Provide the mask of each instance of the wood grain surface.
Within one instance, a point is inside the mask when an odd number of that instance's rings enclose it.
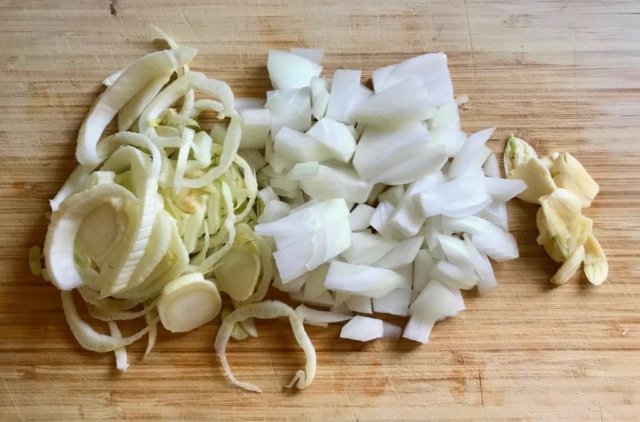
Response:
[[[178,1],[162,0],[0,0],[0,378],[0,420],[131,420],[426,421],[636,421],[640,420],[640,279],[640,1],[418,0],[286,0]],[[556,289],[547,282],[557,267],[535,243],[535,207],[517,201],[509,205],[511,226],[520,247],[521,259],[495,266],[500,286],[485,298],[467,295],[467,310],[454,319],[438,324],[428,345],[379,341],[363,345],[338,339],[339,327],[307,329],[318,353],[318,374],[310,389],[295,394],[282,388],[304,359],[285,321],[259,324],[260,338],[229,345],[229,359],[238,377],[261,386],[265,394],[258,395],[231,388],[212,349],[218,321],[185,336],[161,332],[155,351],[143,361],[144,341],[129,348],[131,368],[124,374],[116,373],[113,355],[86,352],[77,345],[66,325],[56,289],[28,272],[27,257],[29,246],[43,243],[48,202],[74,167],[75,138],[83,116],[102,88],[99,82],[112,72],[161,47],[149,25],[158,25],[182,44],[200,49],[192,67],[229,82],[237,96],[262,95],[269,87],[265,64],[269,48],[313,47],[326,49],[326,71],[342,68],[362,69],[367,79],[373,69],[425,52],[446,51],[456,92],[470,95],[470,109],[462,113],[463,128],[468,132],[491,126],[499,127],[489,145],[498,153],[510,131],[528,140],[541,153],[566,150],[574,154],[600,183],[601,193],[586,214],[593,219],[595,231],[610,259],[610,279],[597,289],[580,277]]]

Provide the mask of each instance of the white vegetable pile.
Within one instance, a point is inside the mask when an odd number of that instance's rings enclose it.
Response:
[[[128,367],[125,347],[149,333],[148,353],[154,346],[158,320],[170,332],[190,331],[210,321],[222,311],[223,321],[214,346],[228,375],[236,385],[256,392],[260,389],[235,379],[224,356],[228,340],[257,336],[253,318],[289,317],[295,337],[307,356],[306,369],[298,371],[288,386],[307,387],[315,376],[315,352],[302,323],[322,326],[347,320],[340,337],[361,341],[402,336],[425,344],[435,323],[465,309],[461,292],[477,286],[482,295],[497,285],[489,258],[500,262],[518,257],[517,245],[508,230],[505,202],[527,189],[523,180],[502,180],[495,155],[485,145],[494,129],[487,129],[469,136],[463,132],[444,53],[426,54],[373,72],[374,92],[361,83],[361,70],[336,70],[331,79],[321,77],[321,50],[269,51],[268,70],[274,88],[265,99],[235,99],[228,85],[187,68],[197,50],[179,47],[163,33],[171,49],[147,55],[103,81],[108,88],[94,103],[79,132],[76,155],[79,165],[51,203],[52,216],[45,244],[43,275],[62,291],[63,309],[72,332],[83,347],[96,352],[115,351],[119,370]],[[77,289],[93,318],[109,322],[110,335],[99,333],[79,317],[71,292]],[[264,301],[270,281],[294,300],[330,310],[318,310],[301,305],[295,310],[279,301]],[[115,321],[145,318],[147,327],[131,336],[122,336]],[[230,117],[230,123],[215,123],[209,132],[201,129],[199,117],[204,112],[215,112],[218,118]],[[361,315],[375,312],[410,317],[405,328],[378,319]],[[235,310],[221,309],[220,290],[230,296]],[[29,262],[34,272],[40,272],[39,252],[32,251]],[[104,137],[105,128],[117,116],[118,133]]]

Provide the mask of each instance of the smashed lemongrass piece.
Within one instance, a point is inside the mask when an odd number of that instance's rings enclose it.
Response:
[[[316,355],[315,350],[304,328],[302,321],[293,309],[279,301],[265,301],[260,303],[245,305],[235,310],[227,316],[220,327],[215,342],[215,348],[226,374],[234,384],[246,390],[261,393],[260,389],[248,383],[238,381],[232,373],[226,358],[226,347],[234,324],[249,318],[270,319],[288,316],[296,340],[305,353],[307,361],[305,371],[299,370],[286,387],[291,389],[294,385],[299,389],[303,389],[309,386],[315,377],[316,367]]]

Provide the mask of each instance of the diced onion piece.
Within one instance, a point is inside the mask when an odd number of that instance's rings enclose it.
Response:
[[[246,161],[254,172],[257,172],[268,164],[261,152],[257,150],[253,149],[246,149],[242,150],[239,150],[237,154]]]
[[[402,329],[400,326],[383,321],[383,338],[385,339],[389,339],[396,340],[400,338],[402,334]]]
[[[501,176],[500,168],[495,154],[491,153],[485,162],[483,166],[483,170],[486,177],[495,178],[500,178]]]
[[[343,338],[364,342],[384,337],[383,336],[384,331],[383,320],[360,316],[354,316],[348,323],[344,325],[339,336]]]
[[[308,276],[304,286],[304,301],[312,301],[316,299],[322,295],[327,291],[324,286],[324,282],[326,278],[327,273],[329,269],[329,264],[323,264],[308,273]]]
[[[432,279],[427,285],[409,308],[409,314],[422,320],[427,321],[436,321],[455,316],[460,312],[460,300],[457,294],[438,280]]]
[[[395,65],[391,65],[377,70],[373,72],[372,76],[374,87],[376,92],[380,92],[392,86],[405,79],[415,75],[419,76],[428,91],[435,106],[439,106],[444,104],[453,100],[453,90],[452,83],[447,65],[447,56],[443,53],[431,53],[411,58]]]
[[[350,311],[361,313],[365,313],[369,314],[373,313],[372,302],[371,298],[363,296],[357,295],[352,295],[345,300],[345,304]]]
[[[287,203],[277,200],[275,201],[270,201],[264,209],[257,221],[262,224],[266,223],[270,223],[285,217],[290,213],[291,207]]]
[[[393,205],[397,207],[403,199],[405,193],[404,188],[401,184],[397,186],[393,186],[389,188],[379,195],[378,200],[381,202],[388,201]]]
[[[287,386],[287,388],[291,388],[296,385],[298,389],[303,389],[309,386],[315,377],[316,365],[316,357],[315,350],[304,329],[303,323],[292,308],[278,301],[266,301],[264,302],[242,306],[229,314],[220,327],[215,342],[215,348],[227,375],[234,384],[244,389],[260,393],[260,389],[250,384],[238,381],[233,375],[226,358],[226,347],[232,330],[235,323],[242,321],[248,318],[271,319],[283,316],[288,316],[296,340],[305,353],[307,360],[305,371],[299,370]]]
[[[324,285],[329,290],[377,298],[384,296],[406,282],[404,277],[393,271],[385,269],[333,261],[330,266]]]
[[[467,246],[464,241],[452,236],[446,236],[439,234],[437,234],[438,241],[447,259],[447,261],[461,268],[468,269],[472,269],[473,265],[470,253]]]
[[[287,127],[283,127],[275,136],[274,147],[274,151],[295,162],[300,163],[312,161],[324,161],[333,158],[334,154],[321,142],[313,136],[296,131]]]
[[[427,191],[416,196],[415,200],[422,215],[426,217],[429,217],[441,214],[446,216],[459,218],[472,215],[482,210],[492,202],[492,198],[488,193],[483,183],[465,178],[453,180],[453,181],[435,186]]]
[[[221,299],[215,284],[205,279],[201,273],[191,273],[176,279],[165,286],[162,290],[158,307],[159,316],[164,328],[171,332],[188,332],[209,322],[221,311]]]
[[[423,243],[423,236],[417,236],[399,242],[391,251],[382,258],[374,263],[372,266],[382,268],[392,269],[394,270],[411,264],[414,260]]]
[[[313,178],[318,174],[320,167],[318,162],[312,161],[314,162],[297,163],[289,172],[286,178],[292,181],[300,181]]]
[[[370,224],[375,230],[387,240],[391,240],[393,236],[394,232],[393,228],[390,224],[390,219],[392,214],[394,210],[394,205],[386,201],[379,204],[374,213],[371,219]]]
[[[242,122],[242,134],[239,149],[257,149],[264,148],[266,141],[268,138],[271,126],[271,117],[269,109],[246,109],[241,112]]]
[[[448,175],[452,178],[456,178],[463,174],[463,173],[470,165],[470,164],[482,149],[495,130],[495,128],[489,128],[475,133],[469,137],[454,158],[449,169]]]
[[[490,204],[478,213],[477,216],[482,218],[499,227],[508,232],[508,219],[506,205],[507,204],[494,202]]]
[[[495,202],[506,202],[515,197],[527,189],[527,185],[523,180],[515,179],[506,179],[486,177],[484,181],[487,191],[492,197]]]
[[[364,204],[359,204],[351,213],[349,217],[349,221],[352,231],[356,231],[365,229],[370,226],[370,222],[375,210],[374,208],[368,205]]]
[[[484,295],[497,286],[497,281],[491,264],[487,256],[479,252],[469,237],[465,233],[464,240],[468,249],[473,266],[480,279],[477,285],[479,294]]]
[[[379,313],[383,313],[401,316],[407,316],[409,306],[411,298],[411,289],[396,289],[384,296],[373,300],[373,310]]]
[[[300,186],[303,192],[315,199],[319,200],[343,198],[347,201],[354,202],[364,202],[371,192],[372,184],[362,180],[351,166],[337,165],[319,165],[318,170],[315,176],[300,181]]]
[[[310,91],[308,87],[295,89],[281,89],[274,92],[271,91],[267,93],[267,102],[264,107],[269,109],[271,114],[271,136],[273,139],[284,126],[295,130],[304,132],[311,127],[311,106]]]
[[[300,56],[312,61],[313,62],[319,64],[321,63],[324,56],[324,50],[320,49],[309,49],[297,48],[293,48],[289,51],[292,53]]]
[[[301,55],[278,50],[270,50],[268,56],[267,67],[272,84],[275,89],[292,89],[305,87],[309,86],[312,78],[320,75],[322,68],[319,64]]]
[[[354,117],[357,122],[369,125],[401,125],[405,123],[416,121],[423,121],[435,115],[435,109],[428,92],[422,80],[418,77],[410,77],[382,91],[378,92],[366,101],[355,108]],[[332,92],[335,90],[335,77]]]
[[[413,277],[411,303],[419,295],[427,284],[431,279],[432,270],[435,265],[435,261],[426,250],[420,250],[416,256],[415,260],[413,262]]]
[[[421,122],[416,122],[399,127],[377,127],[368,125],[358,143],[353,161],[354,167],[362,178],[373,183],[382,183],[390,185],[398,185],[412,182],[422,176],[434,173],[440,169],[447,160],[446,149],[441,145],[429,143],[429,133]]]
[[[265,106],[266,100],[263,98],[240,97],[242,98],[235,98],[234,108],[240,115],[244,109],[253,109],[263,107]]]
[[[341,123],[330,118],[325,117],[321,119],[311,127],[307,133],[318,141],[331,153],[331,157],[342,162],[347,163],[350,161],[356,149],[356,140],[345,124]]]
[[[358,98],[357,94],[360,88],[361,70],[354,70],[340,69],[335,71],[333,76],[330,96],[326,112],[326,117],[347,124],[354,124],[355,120],[353,114],[354,108],[356,107]]]
[[[424,319],[412,316],[408,321],[404,329],[402,336],[405,338],[424,344],[428,343],[429,338],[434,325],[436,321],[432,319]]]
[[[304,236],[312,234],[317,230],[328,226],[344,219],[348,219],[349,214],[349,210],[343,199],[333,199],[317,203],[299,210],[294,210],[286,217],[271,223],[256,225],[254,229],[257,235],[278,237],[287,236]]]
[[[272,187],[266,187],[259,191],[258,194],[259,198],[261,199],[265,206],[269,205],[270,202],[279,200],[278,196],[275,192]]]
[[[325,115],[329,102],[330,97],[331,81],[325,78],[312,78],[310,88],[311,93],[312,115],[318,120],[322,119]]]
[[[439,261],[434,267],[431,273],[431,277],[449,286],[456,288],[468,290],[476,286],[479,281],[479,279],[475,273],[468,269],[460,267],[445,261]]]
[[[351,234],[351,246],[340,255],[347,261],[352,264],[369,265],[375,263],[396,247],[398,242],[384,239],[380,234],[374,234],[366,232],[356,232]]]

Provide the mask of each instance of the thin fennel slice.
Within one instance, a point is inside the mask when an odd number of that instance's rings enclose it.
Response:
[[[226,359],[226,347],[234,324],[250,318],[269,319],[286,316],[288,317],[296,340],[305,353],[307,361],[305,370],[299,370],[286,387],[291,388],[296,385],[298,389],[303,389],[309,386],[315,377],[316,367],[316,355],[315,350],[304,328],[303,322],[292,308],[279,301],[266,301],[258,303],[251,304],[240,307],[227,316],[220,327],[215,342],[215,348],[227,375],[234,384],[246,390],[261,393],[260,389],[248,383],[236,380]]]
[[[61,291],[61,296],[63,308],[67,322],[78,343],[85,349],[96,352],[109,352],[121,347],[129,345],[143,337],[149,330],[147,326],[137,333],[129,337],[119,338],[98,333],[89,325],[79,317],[73,298],[72,292],[66,291]]]
[[[196,55],[196,50],[191,48],[180,48],[172,50],[166,50],[149,54],[143,57],[128,67],[103,94],[99,96],[87,115],[80,129],[77,142],[76,157],[81,165],[97,165],[100,161],[96,153],[96,147],[103,131],[116,114],[140,89],[145,83],[159,76],[175,71],[181,66],[189,62]]]

